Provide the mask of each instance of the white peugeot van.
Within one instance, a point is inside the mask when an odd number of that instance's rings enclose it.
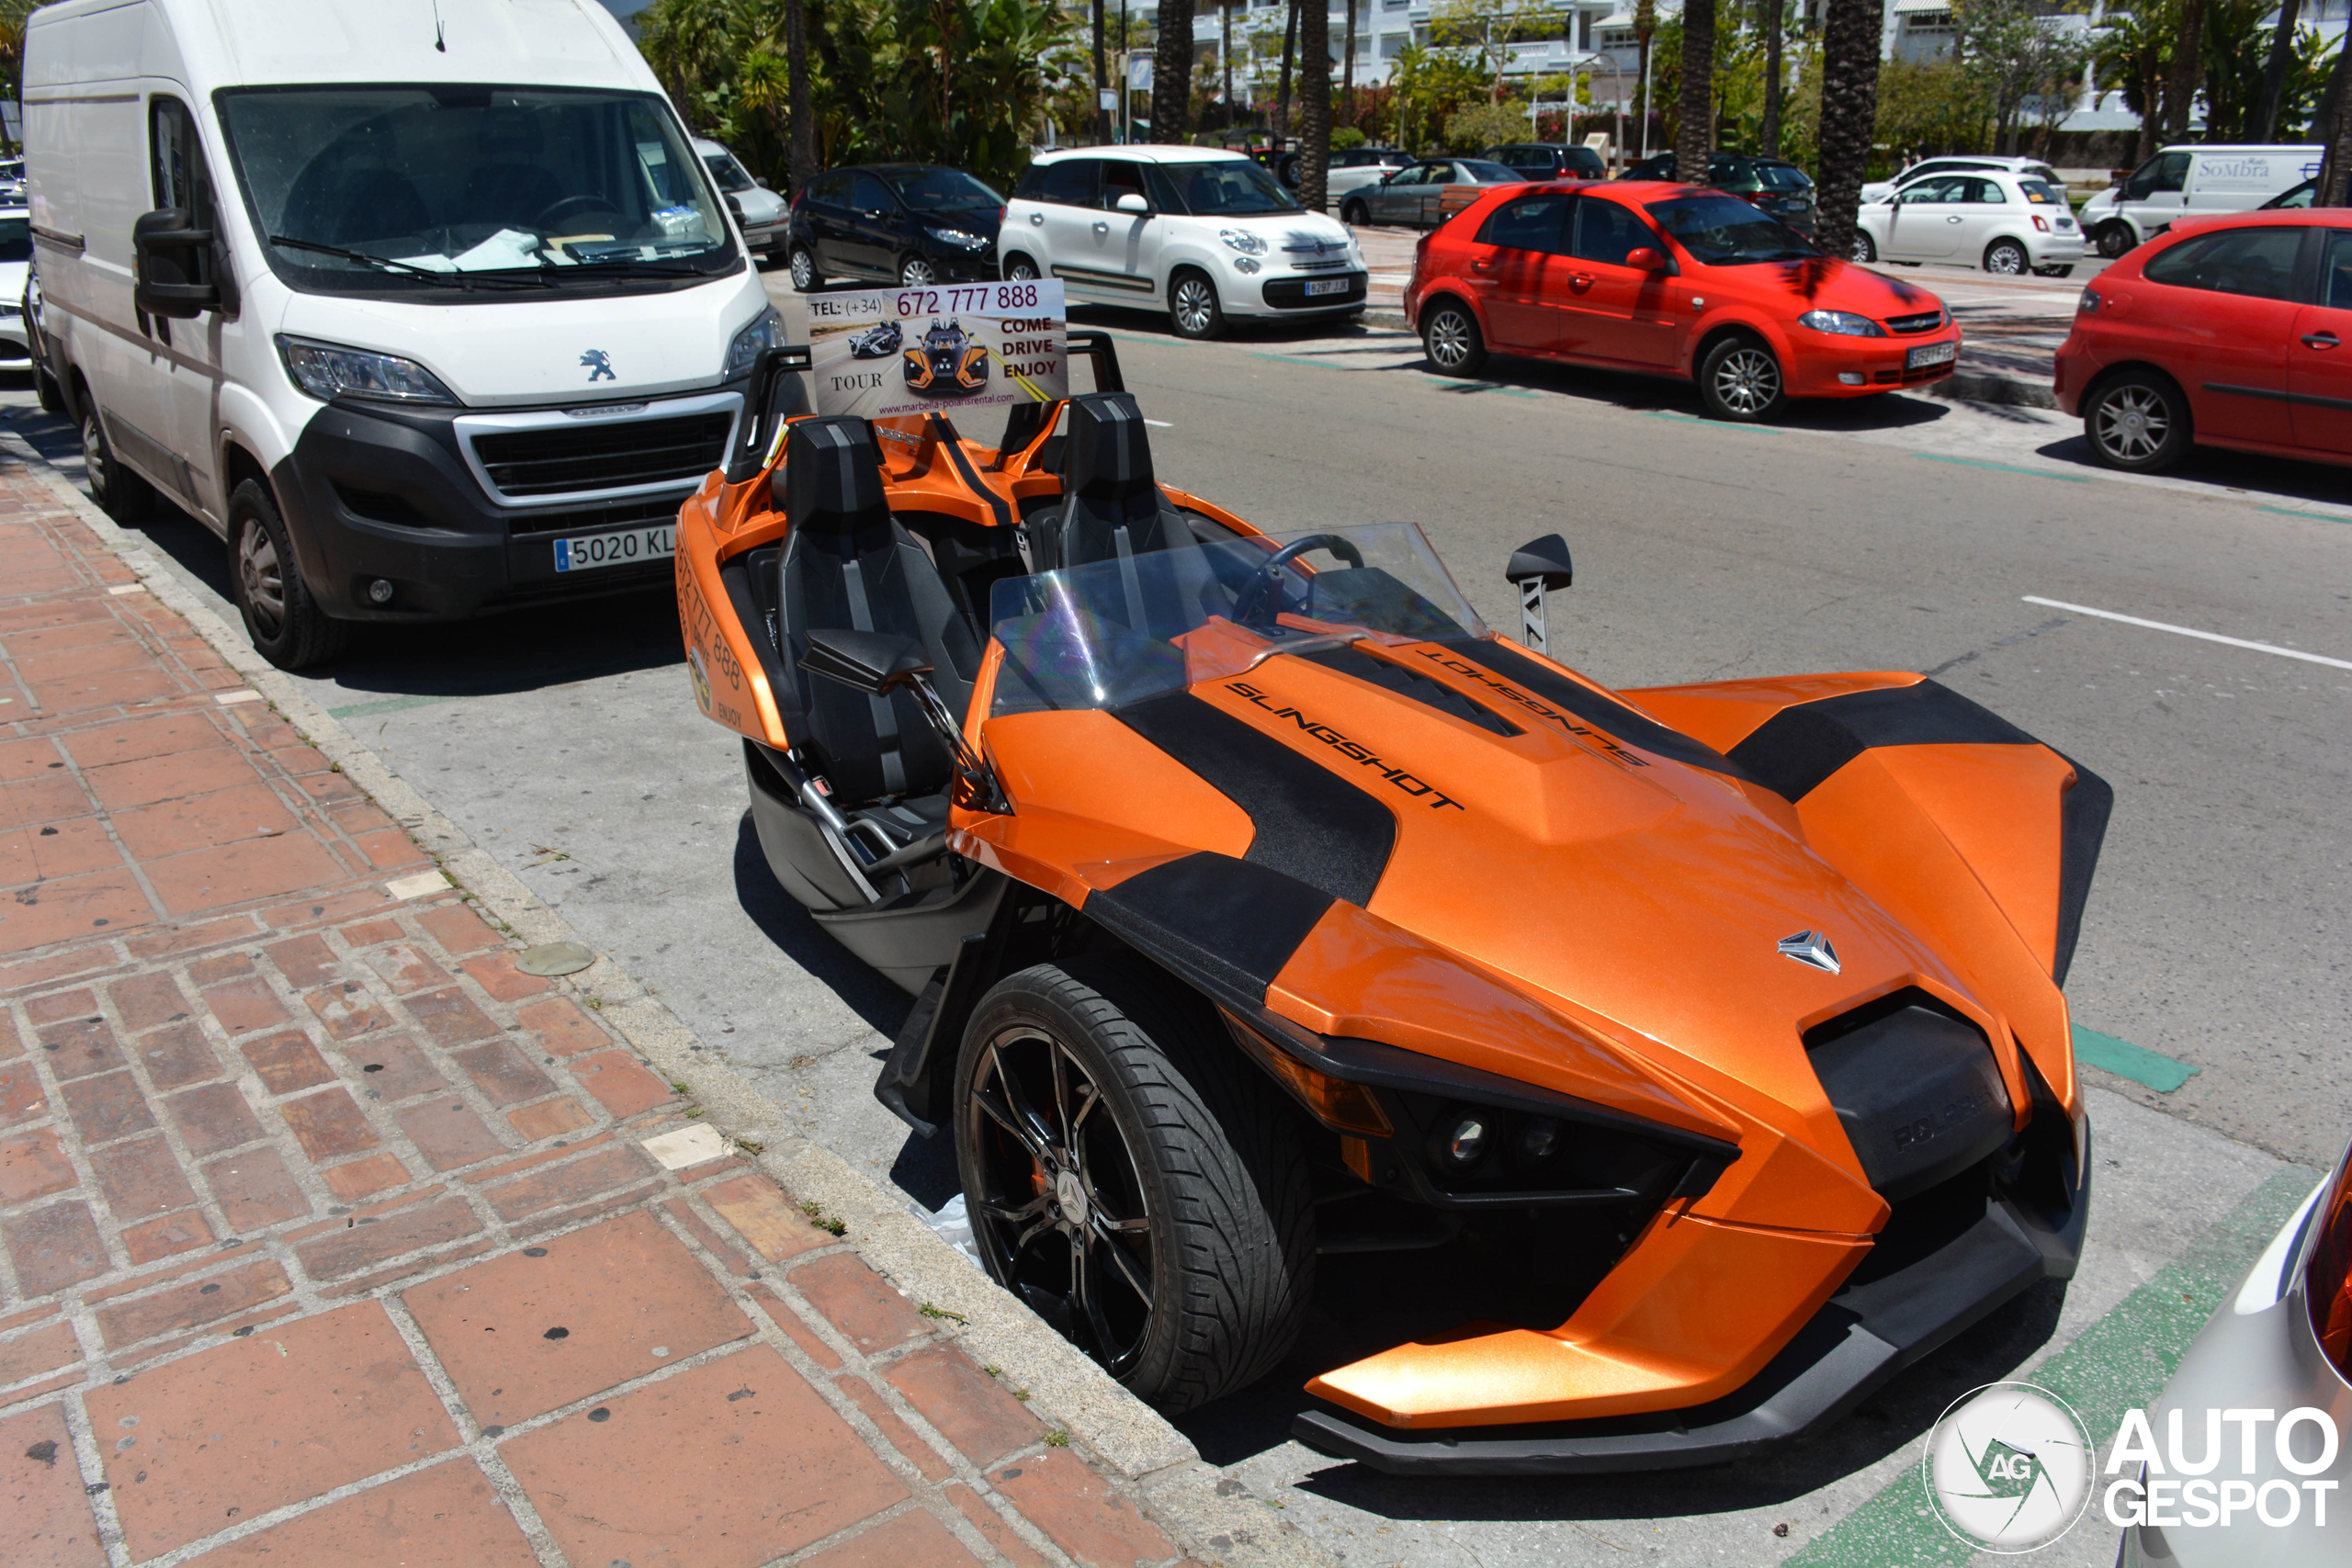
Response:
[[[1164,308],[1180,336],[1214,337],[1227,316],[1329,317],[1361,313],[1367,297],[1368,273],[1351,231],[1327,215],[1306,212],[1272,175],[1238,152],[1181,145],[1101,146],[1042,154],[1025,171],[1004,211],[998,237],[999,271],[1005,279],[1049,276],[1063,280],[1069,301]]]
[[[67,0],[32,14],[24,53],[25,132],[46,363],[80,423],[93,493],[118,518],[133,518],[157,489],[225,536],[244,624],[260,652],[289,670],[331,657],[350,621],[433,621],[666,581],[677,504],[725,456],[754,360],[782,332],[720,196],[641,56],[597,0]]]
[[[2089,198],[2078,214],[2083,231],[2102,256],[2115,259],[2181,219],[2250,211],[2317,174],[2324,149],[2316,145],[2183,145],[2161,149],[2124,180]]]

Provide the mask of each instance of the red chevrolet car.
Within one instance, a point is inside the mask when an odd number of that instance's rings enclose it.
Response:
[[[1709,412],[1747,423],[1770,418],[1792,398],[1862,396],[1939,379],[1951,373],[1962,334],[1937,296],[1831,256],[1747,203],[1718,192],[1667,182],[1617,181],[1508,186],[1484,196],[1421,243],[1403,302],[1434,367],[1449,375],[1476,374],[1490,351],[1694,378]]]
[[[2083,291],[2071,333],[2056,354],[2055,389],[2060,408],[2081,418],[2096,459],[2114,468],[2144,472],[2170,467],[2198,443],[2339,464],[2352,464],[2352,210],[2312,209],[2256,211],[2180,223],[2112,264]]]

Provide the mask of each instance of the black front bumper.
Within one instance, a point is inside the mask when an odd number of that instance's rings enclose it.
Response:
[[[1348,1412],[1317,1408],[1295,1416],[1292,1434],[1311,1449],[1391,1473],[1415,1475],[1601,1473],[1695,1467],[1732,1461],[1831,1425],[1894,1376],[2042,1280],[2071,1278],[2081,1251],[2089,1202],[2087,1148],[2077,1186],[2072,1170],[2036,1172],[2042,1202],[1991,1189],[1973,1224],[1951,1213],[1951,1193],[1939,1190],[1898,1207],[1874,1248],[1890,1265],[1873,1272],[1871,1258],[1761,1371],[1737,1393],[1702,1406],[1643,1416],[1533,1425],[1411,1430],[1385,1427]],[[1923,1218],[1904,1232],[1906,1209]]]
[[[462,457],[453,418],[469,411],[387,409],[338,401],[320,410],[270,477],[305,583],[328,615],[338,619],[407,622],[447,621],[553,601],[596,597],[672,581],[669,559],[559,572],[554,541],[614,529],[650,527],[673,523],[692,482],[659,493],[548,507],[502,506],[492,501]],[[368,584],[379,579],[394,584],[392,602],[379,608],[366,598]]]

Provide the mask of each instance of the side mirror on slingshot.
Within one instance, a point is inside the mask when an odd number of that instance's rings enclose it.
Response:
[[[1505,579],[1521,589],[1523,643],[1548,656],[1548,634],[1546,621],[1546,595],[1549,591],[1565,590],[1573,584],[1573,565],[1569,549],[1560,535],[1553,534],[1530,542],[1512,554],[1506,566]]]

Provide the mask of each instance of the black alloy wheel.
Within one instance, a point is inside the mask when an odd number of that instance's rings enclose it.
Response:
[[[2098,230],[2095,237],[2099,255],[2109,260],[2120,258],[2135,246],[2136,241],[2132,230],[2120,220],[2110,220]]]
[[[1421,321],[1421,334],[1428,361],[1440,374],[1460,377],[1475,376],[1486,364],[1487,351],[1478,324],[1467,307],[1449,298],[1425,308]]]
[[[1297,1336],[1312,1291],[1315,1252],[1312,1192],[1295,1110],[1224,1035],[1215,1013],[1194,995],[1137,960],[1097,954],[1027,969],[1003,979],[980,1000],[958,1054],[955,1118],[957,1159],[973,1234],[989,1274],[1136,1394],[1170,1414],[1194,1407],[1259,1379],[1279,1363]]]
[[[2167,378],[2150,371],[2131,369],[2108,379],[2098,386],[2083,405],[2085,434],[2096,459],[2105,466],[2127,472],[2152,473],[2169,468],[2185,456],[2192,442],[2189,411],[2178,388]]]
[[[349,624],[327,617],[305,585],[282,518],[272,495],[260,482],[250,479],[239,484],[230,499],[228,539],[232,555],[232,592],[248,635],[257,651],[280,670],[299,671],[332,659],[344,649]]]
[[[1788,402],[1781,364],[1762,341],[1735,334],[1720,341],[1706,354],[1698,377],[1702,403],[1713,417],[1737,423],[1761,423],[1782,412]]]
[[[2025,246],[2016,240],[2005,238],[1994,241],[1987,248],[1983,258],[1983,268],[1989,273],[2007,276],[2021,276],[2030,269],[2030,257]]]

